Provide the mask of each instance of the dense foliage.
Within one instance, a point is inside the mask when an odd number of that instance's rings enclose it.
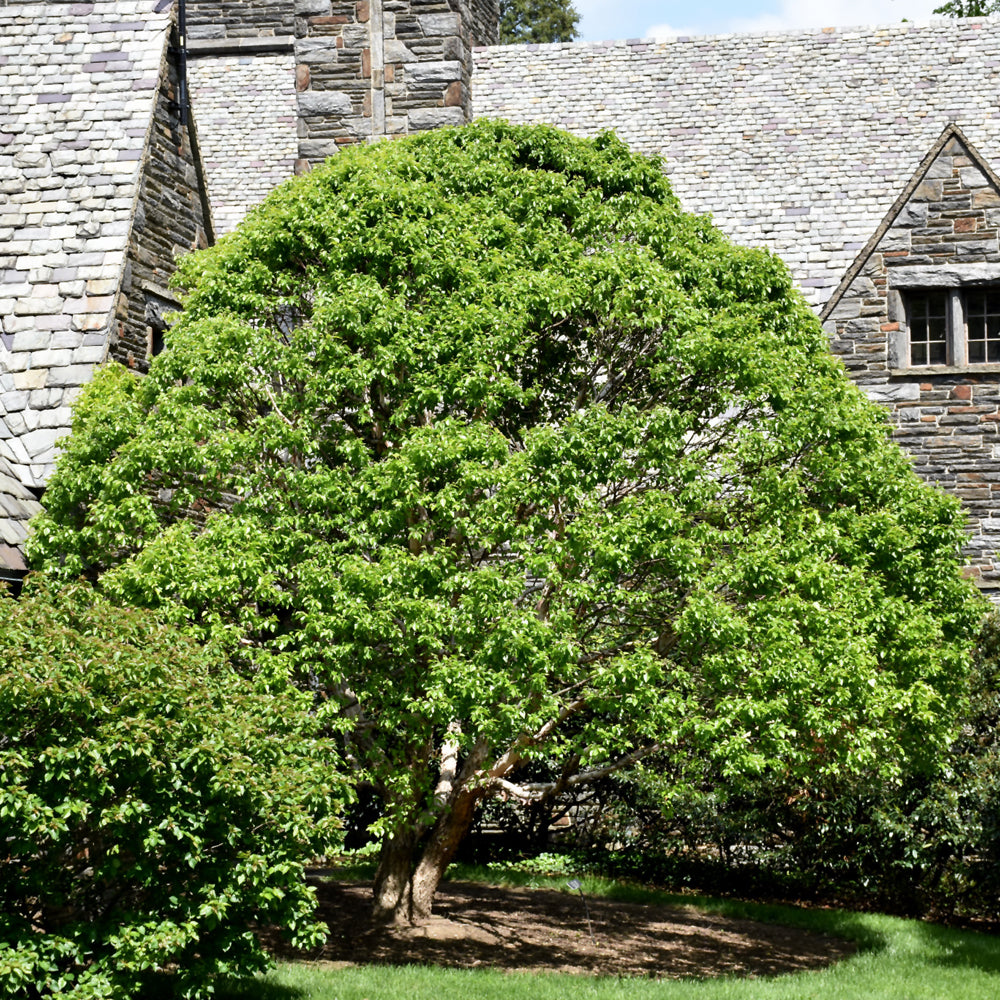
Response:
[[[186,310],[145,380],[109,366],[84,393],[30,548],[33,560],[54,576],[90,575],[112,599],[157,606],[202,630],[265,673],[290,674],[319,697],[325,717],[343,727],[348,760],[381,801],[380,911],[419,918],[481,799],[496,794],[530,801],[591,780],[653,752],[678,761],[700,753],[727,775],[777,772],[804,786],[840,773],[896,774],[905,757],[936,754],[963,692],[967,644],[979,607],[957,571],[963,527],[956,501],[922,485],[887,436],[883,415],[850,383],[781,263],[763,252],[731,246],[706,220],[681,212],[658,163],[632,154],[610,134],[587,142],[547,128],[484,123],[351,150],[278,190],[234,235],[180,263]],[[541,759],[558,762],[551,780],[531,780],[529,766]]]
[[[578,37],[577,25],[580,16],[570,0],[500,0],[500,44],[570,42]]]
[[[212,647],[201,647],[143,612],[119,608],[80,585],[59,594],[30,588],[18,603],[0,594],[0,868],[0,994],[9,998],[59,996],[82,998],[206,995],[216,973],[246,974],[266,966],[266,957],[250,929],[251,922],[281,926],[300,945],[322,941],[322,929],[312,919],[313,899],[303,880],[302,859],[323,851],[335,832],[333,806],[344,798],[328,748],[314,738],[315,725],[294,696],[261,694],[236,676]]]
[[[818,899],[912,915],[965,919],[1000,920],[1000,618],[994,614],[985,621],[974,656],[966,706],[956,720],[955,737],[944,756],[929,769],[906,768],[897,781],[885,782],[872,775],[859,774],[810,788],[797,787],[774,774],[746,780],[744,776],[728,777],[696,760],[686,761],[687,794],[676,793],[677,773],[669,774],[652,759],[634,773],[601,783],[585,801],[558,803],[562,810],[571,806],[588,821],[578,823],[563,845],[575,847],[609,872],[674,883],[689,881],[704,889]],[[518,846],[543,843],[553,811],[535,818],[508,809],[495,812],[493,819],[516,833]],[[664,785],[673,793],[665,800]]]
[[[1000,8],[1000,4],[995,0],[951,0],[939,7],[934,9],[934,13],[943,14],[954,17],[982,17],[997,13]]]

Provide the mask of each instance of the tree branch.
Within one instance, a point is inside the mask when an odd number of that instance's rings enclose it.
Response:
[[[554,782],[537,782],[516,784],[498,775],[490,775],[488,786],[499,788],[526,803],[541,801],[566,789],[594,782],[639,761],[660,749],[663,744],[655,743],[636,750],[600,768],[596,768],[573,775],[562,775]]]

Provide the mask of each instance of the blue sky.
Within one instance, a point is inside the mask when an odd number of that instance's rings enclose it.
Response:
[[[696,4],[674,0],[574,0],[574,5],[581,15],[580,27],[582,40],[594,41],[627,38],[660,37],[672,34],[711,34],[732,31],[765,31],[807,27],[895,23],[904,19],[923,21],[933,17],[933,9],[944,0],[717,0],[713,3]]]

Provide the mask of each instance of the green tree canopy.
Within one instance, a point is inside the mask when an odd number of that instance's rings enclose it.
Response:
[[[549,128],[484,123],[351,150],[277,190],[232,236],[180,262],[185,309],[146,379],[110,365],[83,394],[30,548],[35,564],[58,576],[90,575],[112,599],[160,606],[229,645],[257,670],[288,673],[316,693],[326,717],[343,731],[347,758],[383,801],[377,913],[405,920],[427,916],[436,883],[484,795],[537,799],[650,754],[708,753],[727,772],[794,774],[799,781],[859,767],[892,774],[902,755],[935,751],[961,692],[967,641],[979,608],[958,572],[963,526],[957,502],[920,483],[888,436],[884,417],[848,380],[781,263],[764,252],[732,246],[706,219],[682,212],[657,162],[633,154],[611,134],[587,142]],[[543,757],[560,763],[552,782],[519,780],[524,764]]]
[[[578,37],[577,25],[580,17],[570,0],[500,0],[500,44],[565,42],[572,41]]]
[[[1000,2],[996,0],[951,0],[939,7],[934,9],[934,13],[943,14],[954,17],[983,17],[1000,11]]]

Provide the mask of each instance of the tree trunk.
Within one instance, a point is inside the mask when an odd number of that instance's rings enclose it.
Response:
[[[375,881],[373,914],[376,921],[397,926],[417,926],[429,920],[437,887],[456,851],[472,824],[480,795],[475,791],[459,789],[450,807],[439,817],[417,861],[417,845],[402,838],[392,838],[383,845]]]
[[[411,839],[403,837],[387,838],[382,846],[374,884],[373,920],[379,923],[404,923],[400,916],[409,912],[414,853],[416,846]]]

